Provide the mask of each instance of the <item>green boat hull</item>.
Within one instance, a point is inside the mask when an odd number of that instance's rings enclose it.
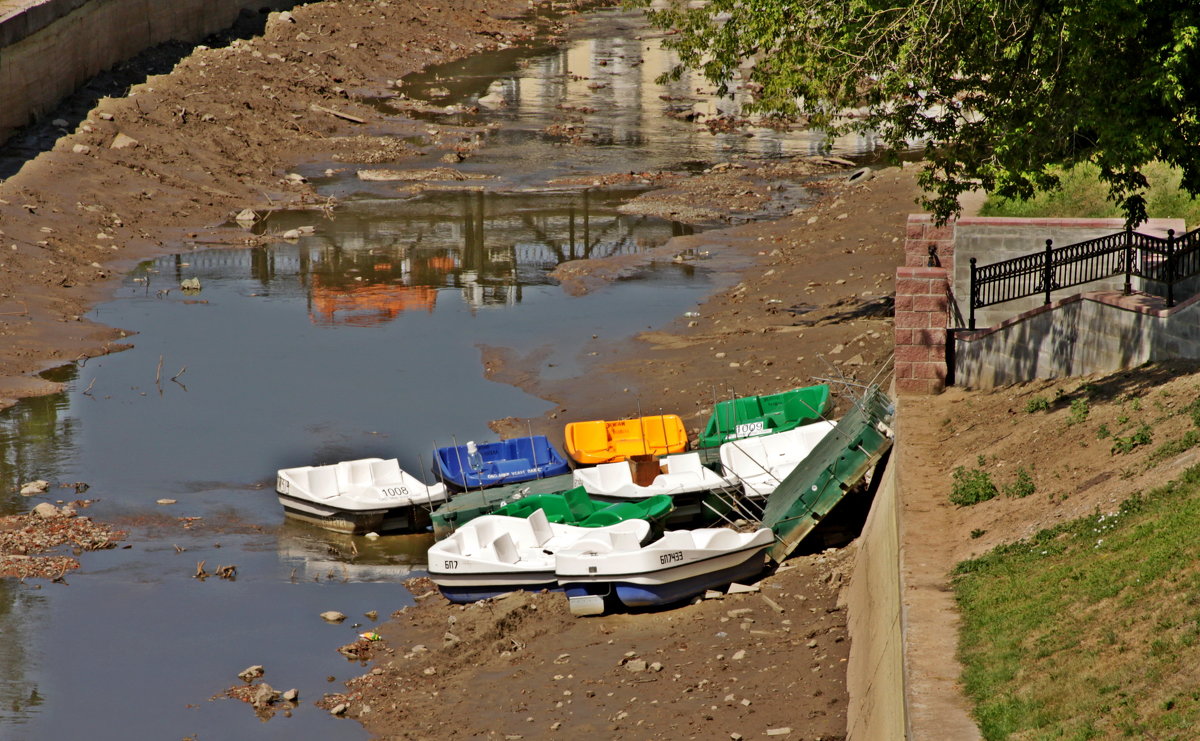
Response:
[[[820,384],[770,395],[751,396],[718,402],[699,437],[698,447],[702,449],[717,447],[728,441],[788,431],[804,424],[821,419],[829,403],[830,390],[827,384]]]
[[[570,473],[521,483],[461,493],[456,495],[448,502],[435,509],[431,516],[432,525],[435,538],[439,540],[449,536],[457,528],[475,518],[492,512],[515,499],[514,495],[545,494],[561,492],[573,488],[573,477]]]
[[[768,554],[775,562],[782,562],[817,525],[866,475],[891,447],[894,406],[890,399],[876,387],[871,387],[866,393],[804,460],[784,479],[770,496],[763,517],[763,525],[772,529],[776,542]]]

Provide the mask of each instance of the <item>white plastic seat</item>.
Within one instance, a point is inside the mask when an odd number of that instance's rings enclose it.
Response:
[[[517,547],[508,533],[503,533],[492,541],[492,548],[498,561],[511,564],[516,563],[519,559],[519,552]]]
[[[335,470],[327,465],[308,469],[308,490],[314,499],[328,499],[336,496],[339,492],[338,480]]]
[[[386,460],[374,461],[370,463],[370,468],[371,484],[378,485],[392,483],[398,483],[402,481],[401,469],[397,459],[388,459]]]
[[[732,549],[740,545],[740,539],[738,533],[731,530],[717,528],[719,529],[713,529],[709,532],[703,547],[707,549]]]
[[[631,551],[640,549],[640,539],[635,532],[619,530],[609,533],[614,551]]]
[[[541,509],[537,509],[527,518],[534,537],[535,544],[539,547],[543,545],[553,537],[553,533],[545,511]]]

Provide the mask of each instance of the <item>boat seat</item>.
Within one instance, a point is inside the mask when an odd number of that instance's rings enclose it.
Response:
[[[684,530],[678,531],[666,531],[657,544],[663,548],[694,548],[695,544],[691,532]]]
[[[734,549],[742,543],[738,533],[724,528],[717,528],[706,534],[709,536],[700,545],[705,548],[710,549]]]
[[[313,499],[328,499],[336,496],[339,492],[338,480],[335,469],[330,466],[318,466],[307,471],[308,489]]]
[[[609,437],[606,423],[602,421],[573,422],[571,433],[570,447],[576,451],[583,452],[594,452],[603,451],[609,448]]]
[[[563,493],[563,499],[567,506],[573,519],[580,521],[584,520],[594,513],[595,509],[592,501],[587,495],[586,490],[582,487],[576,487],[564,492]]]
[[[366,460],[356,460],[336,463],[335,468],[339,484],[342,490],[347,490],[357,487],[368,486],[372,484],[370,461]]]
[[[472,527],[464,527],[458,531],[456,540],[459,551],[462,555],[476,555],[481,549],[477,529]]]
[[[614,530],[609,532],[609,536],[612,542],[613,550],[618,551],[632,551],[640,549],[641,545],[640,539],[635,532],[624,530]]]
[[[583,527],[601,527],[632,519],[640,519],[644,514],[643,508],[633,502],[619,502],[605,507],[593,513],[580,523]]]
[[[388,459],[386,460],[374,461],[370,463],[370,471],[372,483],[376,485],[402,482],[401,469],[397,459]]]
[[[632,483],[632,475],[628,462],[617,462],[597,465],[593,470],[598,491],[613,491],[625,485]]]
[[[667,471],[670,475],[685,474],[691,473],[698,476],[703,474],[703,466],[698,453],[689,453],[688,454],[669,456],[661,462],[667,466]]]
[[[536,545],[540,547],[552,538],[554,534],[549,522],[545,511],[539,508],[534,510],[527,518],[532,530]]]
[[[498,561],[505,563],[514,564],[520,559],[518,548],[508,533],[502,533],[492,541],[492,548]]]

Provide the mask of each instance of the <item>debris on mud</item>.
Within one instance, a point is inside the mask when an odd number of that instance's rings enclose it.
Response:
[[[70,543],[78,552],[113,548],[126,534],[77,514],[72,506],[59,507],[43,502],[31,513],[0,518],[0,577],[60,579],[69,571],[79,568],[79,561],[73,557],[57,555],[38,555]]]

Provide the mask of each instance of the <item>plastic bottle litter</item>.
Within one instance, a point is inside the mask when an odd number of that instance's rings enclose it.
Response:
[[[688,311],[683,314],[684,317],[693,318],[699,317],[702,315],[698,312],[694,311]]]
[[[469,466],[474,470],[478,471],[483,468],[483,460],[474,441],[469,441],[466,443],[468,462]]]

